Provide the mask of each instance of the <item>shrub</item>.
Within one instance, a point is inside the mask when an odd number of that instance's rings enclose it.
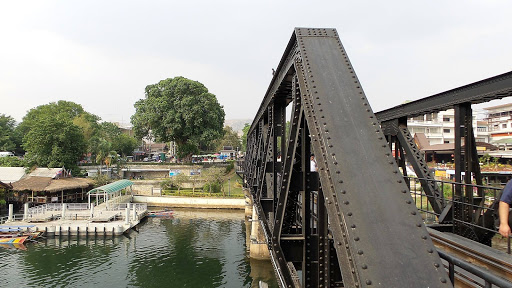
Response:
[[[94,183],[94,187],[97,187],[105,185],[111,182],[112,180],[105,174],[97,174],[97,175],[93,177]]]
[[[229,163],[226,167],[225,172],[226,174],[230,172],[234,169],[234,162],[236,161],[232,160],[228,160],[227,162]]]
[[[171,190],[174,185],[172,184],[174,184],[172,180],[172,178],[168,178],[166,179],[160,183],[161,188],[164,190]]]
[[[203,186],[203,191],[209,193],[220,193],[221,191],[221,184],[217,182],[213,183],[208,183]],[[210,189],[211,187],[211,191]]]

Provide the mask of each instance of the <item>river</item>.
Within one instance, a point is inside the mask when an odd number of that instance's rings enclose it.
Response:
[[[172,219],[149,218],[140,225],[138,231],[131,231],[127,236],[77,238],[59,237],[44,239],[39,242],[25,245],[26,250],[0,247],[0,282],[2,287],[193,287],[258,287],[258,281],[264,281],[271,287],[278,287],[275,278],[270,261],[258,261],[249,259],[246,249],[246,231],[243,211],[178,209]]]

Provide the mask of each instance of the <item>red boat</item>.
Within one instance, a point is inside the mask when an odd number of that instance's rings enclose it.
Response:
[[[147,216],[150,217],[172,217],[174,215],[174,211],[173,210],[169,210],[165,209],[167,210],[153,211],[149,211]]]

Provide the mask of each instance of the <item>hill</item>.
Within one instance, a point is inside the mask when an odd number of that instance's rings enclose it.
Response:
[[[254,119],[232,119],[228,120],[225,120],[224,125],[225,126],[229,126],[235,131],[240,134],[242,131],[246,123],[251,124],[253,120]]]

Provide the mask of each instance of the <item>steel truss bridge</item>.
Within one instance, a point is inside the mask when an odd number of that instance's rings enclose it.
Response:
[[[352,65],[335,29],[295,28],[248,134],[247,152],[243,166],[246,187],[250,190],[261,222],[279,285],[286,287],[453,287],[455,265],[465,266],[434,247],[430,229],[424,222],[426,215],[434,216],[437,230],[446,231],[489,245],[496,232],[493,214],[496,203],[485,204],[485,195],[491,188],[483,186],[473,131],[471,105],[505,97],[512,96],[512,72],[487,79],[376,113],[372,110]],[[452,197],[447,198],[429,170],[422,153],[416,145],[407,128],[407,118],[450,109],[455,108],[455,181],[452,185]],[[412,164],[421,188],[421,198],[427,203],[419,202],[406,172],[406,160]],[[484,286],[510,287],[505,279],[478,270]],[[311,172],[310,157],[314,153],[319,170]],[[463,173],[473,175],[477,185],[472,185],[470,177],[462,177]]]

